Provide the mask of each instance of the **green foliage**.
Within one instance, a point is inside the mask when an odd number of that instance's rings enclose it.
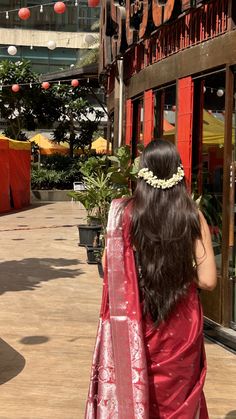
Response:
[[[111,182],[116,185],[116,187],[122,188],[124,196],[125,195],[129,194],[130,186],[130,182],[135,179],[138,171],[139,157],[132,163],[130,153],[130,147],[126,145],[121,147],[117,149],[114,155],[107,158],[111,161],[111,167],[109,168],[110,178]]]
[[[67,142],[70,147],[70,156],[73,157],[75,150],[80,149],[85,153],[91,148],[91,144],[94,132],[97,131],[99,123],[104,113],[90,106],[85,97],[88,89],[80,87],[72,89],[70,85],[62,85],[60,86],[54,86],[52,90],[59,104],[58,110],[59,114],[56,127],[53,133],[53,141],[58,143],[63,142]],[[90,120],[89,113],[92,118]]]
[[[99,58],[99,48],[97,47],[94,48],[89,50],[80,60],[76,67],[78,68],[85,67],[83,66],[94,64],[98,62]]]
[[[94,216],[99,219],[104,232],[106,228],[108,213],[111,201],[116,198],[120,198],[131,194],[130,181],[135,179],[135,175],[136,171],[133,164],[131,163],[130,150],[129,146],[123,146],[117,150],[114,156],[91,157],[82,165],[80,170],[83,176],[83,180],[86,190],[82,192],[71,192],[70,196],[82,203],[86,209],[88,218]]]
[[[43,168],[39,169],[35,168],[33,168],[31,174],[31,185],[32,189],[52,189],[57,188],[60,184],[62,176],[62,172],[58,172],[54,170],[50,170]]]
[[[42,90],[38,75],[32,71],[30,62],[25,60],[16,62],[13,62],[9,60],[3,60],[0,64],[0,80],[3,85],[9,85],[9,87],[4,87],[0,92],[0,110],[2,118],[3,118],[9,121],[9,126],[4,133],[11,138],[19,140],[24,140],[28,137],[22,132],[23,129],[30,130],[34,130],[41,124],[51,124],[57,116],[57,100],[50,92]],[[20,91],[16,93],[12,92],[11,86],[14,84],[22,84]],[[31,82],[31,88],[29,85]]]
[[[109,165],[109,162],[106,155],[101,157],[99,156],[93,156],[86,159],[88,160],[84,162],[79,164],[81,165],[80,172],[81,172],[83,176],[100,175],[105,172],[106,173],[107,173],[107,169]]]
[[[31,183],[32,189],[72,189],[74,181],[80,181],[82,177],[80,170],[80,158],[71,159],[70,157],[57,154],[50,156],[46,157],[43,163],[43,167],[39,169],[37,164],[32,164]]]
[[[72,165],[74,165],[78,164],[78,169],[79,167],[80,162],[79,158],[75,159],[76,158],[73,159],[69,156],[60,154],[58,153],[54,153],[56,154],[49,155],[44,158],[43,163],[44,167],[48,169],[52,169],[58,171],[65,170],[65,171],[70,169]]]

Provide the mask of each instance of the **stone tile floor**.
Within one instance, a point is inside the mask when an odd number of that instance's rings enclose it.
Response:
[[[0,419],[82,419],[87,392],[91,361],[97,324],[100,303],[102,282],[98,275],[96,266],[87,264],[85,250],[77,245],[78,239],[77,224],[83,222],[84,212],[77,203],[67,202],[59,202],[35,206],[23,211],[0,216],[0,293],[1,297],[0,320],[1,329],[0,342]],[[205,389],[211,419],[236,419],[236,356],[215,344],[206,342],[209,369]]]

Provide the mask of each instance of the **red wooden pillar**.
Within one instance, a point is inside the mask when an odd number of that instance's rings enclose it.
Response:
[[[126,121],[125,140],[125,144],[131,146],[132,140],[132,129],[133,109],[133,105],[131,99],[127,99],[129,100],[126,100]]]
[[[177,87],[177,101],[178,105],[177,110],[178,110],[177,119],[177,147],[181,157],[182,161],[184,167],[185,175],[189,189],[191,186],[192,158],[192,132],[193,110],[193,82],[191,77],[188,77],[178,80]]]
[[[152,89],[144,92],[144,128],[143,137],[144,145],[146,145],[153,139],[154,119],[154,97]]]

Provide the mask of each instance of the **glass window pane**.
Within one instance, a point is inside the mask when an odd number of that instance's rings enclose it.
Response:
[[[193,167],[192,180],[192,189],[195,199],[198,199],[199,205],[206,219],[210,229],[217,267],[220,271],[222,259],[221,249],[222,239],[222,212],[223,190],[223,166],[224,144],[224,136],[225,90],[225,74],[224,72],[214,74],[195,84],[194,120],[193,127],[193,146],[192,163]],[[201,103],[201,90],[203,94]]]

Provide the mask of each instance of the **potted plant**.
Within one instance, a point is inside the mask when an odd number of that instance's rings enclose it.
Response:
[[[138,163],[137,158],[133,164],[130,157],[130,149],[127,145],[118,149],[114,156],[105,156],[98,158],[92,157],[87,160],[81,169],[83,176],[83,182],[85,186],[85,191],[81,192],[76,192],[69,194],[76,200],[82,203],[87,212],[87,219],[89,224],[93,218],[96,218],[98,225],[98,234],[93,236],[93,241],[91,240],[89,244],[86,244],[88,263],[97,263],[100,270],[102,269],[101,264],[101,260],[104,247],[107,221],[110,204],[113,199],[130,195],[131,191],[131,180],[134,180],[137,172]],[[84,242],[80,240],[81,246]],[[78,226],[79,230],[82,226]]]
[[[94,246],[99,240],[99,236],[101,229],[101,225],[100,218],[98,214],[97,205],[97,199],[96,194],[93,187],[86,181],[91,177],[99,177],[104,170],[105,162],[105,158],[98,158],[94,156],[90,157],[84,162],[80,164],[80,172],[82,175],[82,180],[84,187],[84,191],[71,191],[68,195],[72,197],[76,201],[80,202],[86,210],[86,224],[78,224],[79,238],[79,246]]]
[[[99,236],[101,229],[100,219],[97,217],[96,210],[96,198],[93,193],[91,189],[87,188],[83,191],[73,191],[68,194],[76,201],[80,202],[84,207],[86,211],[87,215],[87,224],[78,224],[79,238],[79,246],[93,246],[95,242],[99,240]]]

